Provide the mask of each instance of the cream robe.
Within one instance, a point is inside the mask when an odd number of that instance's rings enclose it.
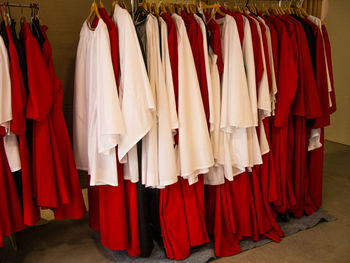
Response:
[[[156,104],[156,121],[149,132],[142,140],[142,182],[145,186],[150,187],[164,188],[166,186],[177,182],[177,173],[176,160],[172,130],[172,122],[168,91],[166,84],[165,75],[162,64],[160,50],[160,42],[158,22],[154,15],[149,14],[145,25],[146,29],[146,50],[148,74],[152,91]]]
[[[133,21],[128,11],[116,4],[113,16],[113,20],[118,28],[119,46],[120,68],[119,96],[121,103],[121,108],[125,123],[126,131],[120,138],[120,142],[118,148],[118,157],[121,162],[125,163],[124,168],[124,178],[136,183],[139,180],[138,173],[137,144],[150,130],[155,121],[155,117],[153,113],[155,109],[155,104],[141,51]]]
[[[189,179],[189,183],[192,184],[198,181],[198,174],[208,173],[210,167],[214,165],[213,153],[202,100],[194,61],[184,22],[182,18],[177,14],[173,14],[172,17],[176,24],[178,45],[178,75],[179,79],[178,102],[179,133],[178,154],[179,162],[181,170],[181,176]]]
[[[78,169],[87,170],[91,177],[90,185],[118,185],[116,156],[116,152],[115,148],[120,140],[119,136],[125,132],[123,117],[121,112],[111,58],[110,43],[108,31],[106,24],[100,19],[94,31],[90,30],[86,22],[82,25],[77,53],[75,79],[73,130],[74,151],[77,167]]]

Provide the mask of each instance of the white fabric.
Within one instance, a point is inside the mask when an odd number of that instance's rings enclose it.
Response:
[[[12,114],[11,91],[11,84],[9,68],[9,60],[7,50],[2,37],[0,37],[0,66],[1,64],[0,71],[0,86],[1,84],[0,93],[0,126],[2,126],[6,128],[8,133],[9,132],[10,124],[11,119],[12,121]]]
[[[321,129],[319,128],[315,129],[312,129],[311,132],[309,141],[308,150],[309,151],[311,151],[322,147],[322,143],[320,141],[321,133]]]
[[[169,98],[168,91],[165,80],[165,73],[162,65],[160,51],[160,41],[158,23],[157,19],[153,15],[149,14],[146,21],[146,50],[148,74],[153,95],[156,100],[156,116],[157,120],[142,141],[142,183],[147,187],[155,187],[162,188],[177,182],[177,167],[172,130],[171,113],[169,105]]]
[[[269,28],[265,23],[265,21],[259,17],[258,19],[265,25],[267,34],[267,42],[268,46],[266,48],[268,48],[269,57],[270,65],[266,65],[266,59],[264,50],[264,44],[262,38],[262,33],[260,25],[258,21],[254,17],[253,19],[256,24],[260,41],[263,65],[263,72],[262,79],[258,86],[258,92],[259,96],[258,100],[259,116],[259,130],[260,146],[261,154],[263,155],[269,152],[269,146],[264,127],[263,121],[266,117],[271,116],[274,112],[276,100],[277,89],[277,85],[273,61],[273,54],[272,49],[271,36]],[[272,80],[271,94],[270,95],[269,86],[267,75],[267,67],[270,67]]]
[[[209,173],[204,175],[204,184],[211,185],[219,185],[224,183],[225,179],[223,166],[216,162],[219,156],[220,148],[224,147],[220,143],[220,117],[221,95],[220,78],[218,69],[217,64],[217,55],[213,52],[211,48],[209,48],[210,61],[211,77],[212,82],[213,106],[213,128],[210,133],[214,159],[216,164],[212,167],[211,166]]]
[[[225,177],[229,180],[233,180],[233,177],[245,171],[246,168],[262,163],[260,148],[255,127],[258,123],[257,118],[257,105],[256,90],[255,69],[251,34],[249,21],[245,20],[245,39],[241,48],[236,22],[232,17],[226,15],[225,17],[217,20],[221,30],[221,39],[223,59],[225,65],[221,83],[222,89],[221,124],[220,143],[221,147],[219,152],[218,163],[224,166]]]
[[[271,65],[266,65],[266,60],[263,46],[262,35],[260,25],[256,20],[256,22],[262,50],[265,76],[267,76],[266,67],[269,66],[271,74],[271,89],[270,100],[266,96],[266,92],[269,92],[269,88],[268,84],[267,77],[266,78],[267,83],[260,87],[259,92],[259,109],[266,111],[267,116],[274,115],[275,109],[277,89],[277,84],[275,71],[274,64],[273,50],[270,30],[268,26],[262,18],[258,16],[258,19],[264,24],[266,29],[267,45],[268,52],[269,58],[269,64]],[[269,103],[264,106],[264,102]],[[260,96],[261,93],[261,98]]]
[[[10,168],[12,173],[21,170],[21,163],[19,147],[17,134],[10,133],[4,137],[4,146],[8,162]]]
[[[123,9],[117,4],[114,11],[113,20],[118,28],[119,46],[120,70],[120,80],[119,95],[121,103],[121,109],[124,117],[126,132],[120,138],[120,142],[118,148],[118,154],[119,160],[123,163],[128,163],[128,172],[134,172],[124,177],[134,182],[138,182],[138,176],[137,169],[138,163],[135,144],[145,136],[154,124],[155,120],[153,112],[155,109],[154,99],[151,90],[145,66],[140,47],[134,25],[131,17],[127,10]],[[132,148],[134,154],[128,154]]]
[[[252,35],[250,26],[249,21],[246,17],[242,16],[244,24],[244,36],[242,48],[244,61],[246,72],[250,102],[251,109],[253,118],[253,127],[247,128],[248,147],[248,151],[249,161],[248,167],[252,167],[257,164],[261,164],[262,160],[261,155],[259,143],[255,127],[258,126],[258,116],[257,93],[256,86],[255,67],[253,46],[252,39]],[[268,103],[270,102],[268,99]]]
[[[203,45],[204,55],[206,74],[208,93],[209,109],[209,120],[210,126],[209,128],[214,160],[218,158],[219,151],[220,115],[221,95],[220,78],[216,62],[217,62],[217,55],[213,53],[212,49],[208,47],[207,32],[206,26],[202,18],[194,14],[194,17],[201,28],[201,32],[203,37]],[[224,183],[224,171],[222,166],[216,163],[213,167],[211,167],[208,173],[204,174],[204,184],[211,185],[218,185]]]
[[[203,20],[199,16],[195,14],[194,17],[200,27],[203,39],[203,45],[204,55],[205,67],[207,84],[208,94],[209,110],[209,114],[210,132],[214,129],[213,125],[215,121],[214,116],[213,91],[212,86],[211,73],[209,59],[208,49],[207,32],[206,26]]]
[[[254,55],[251,30],[248,18],[242,15],[244,26],[244,37],[242,45],[243,58],[245,67],[246,74],[247,78],[248,90],[250,101],[251,110],[253,118],[253,126],[258,126],[258,113],[257,100],[256,83],[255,68]]]
[[[108,31],[106,24],[100,19],[97,26],[94,31],[90,30],[86,22],[82,25],[77,53],[76,64],[74,105],[74,150],[77,167],[78,169],[87,170],[91,177],[90,185],[118,185],[116,155],[115,148],[119,140],[119,135],[125,133],[124,121],[120,108],[116,84],[112,64]]]
[[[208,173],[210,167],[214,165],[212,149],[202,99],[194,61],[184,22],[182,18],[177,14],[173,14],[172,17],[176,24],[178,45],[178,75],[179,79],[178,98],[179,135],[178,150],[178,156],[181,169],[181,176],[189,179],[190,184],[195,183],[198,179],[198,174]]]
[[[239,38],[237,26],[235,20],[230,16],[226,15],[225,17],[217,20],[217,21],[220,26],[221,35],[222,53],[224,65],[225,65],[222,77],[222,95],[221,118],[221,129],[227,132],[231,132],[233,127],[251,127],[254,125],[254,121],[249,96],[248,86],[245,72],[243,56]]]

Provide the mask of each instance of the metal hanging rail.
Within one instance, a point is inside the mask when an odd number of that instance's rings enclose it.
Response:
[[[21,4],[5,3],[0,3],[0,6],[16,7],[23,8],[39,8],[39,4]]]

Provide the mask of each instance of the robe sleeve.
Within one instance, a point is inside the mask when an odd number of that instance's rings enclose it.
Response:
[[[222,77],[222,95],[221,118],[221,129],[230,132],[233,127],[252,127],[254,123],[252,116],[251,104],[249,98],[248,86],[244,64],[243,56],[236,23],[234,19],[226,14],[225,18],[220,19],[219,25],[222,22],[221,36],[222,52],[224,65],[224,69]]]
[[[275,127],[284,127],[288,125],[288,118],[291,108],[291,106],[295,96],[297,88],[297,82],[298,76],[296,63],[292,53],[290,44],[286,29],[281,23],[277,22],[276,24],[279,24],[279,62],[278,87],[276,107],[276,113],[274,123]]]
[[[1,105],[0,110],[0,126],[2,126],[8,129],[10,128],[10,122],[12,119],[12,114],[11,91],[11,84],[9,66],[9,60],[7,50],[4,42],[1,36],[0,39],[0,66],[1,64],[0,71],[0,86],[1,84],[0,93],[0,101]]]
[[[29,91],[26,112],[26,117],[37,121],[41,121],[47,118],[50,111],[53,99],[53,90],[54,92],[51,76],[48,70],[40,49],[39,45],[30,31],[29,24],[25,23],[22,29],[24,36],[25,45],[28,76],[28,87]]]
[[[126,133],[120,137],[120,141],[118,149],[118,157],[121,162],[127,162],[124,158],[129,151],[135,146],[138,141],[144,137],[151,128],[154,121],[154,117],[152,113],[155,109],[155,104],[142,55],[135,28],[129,13],[118,6],[116,6],[113,19],[119,30],[119,46],[120,68],[120,85],[119,89],[120,95],[121,107],[125,122]]]

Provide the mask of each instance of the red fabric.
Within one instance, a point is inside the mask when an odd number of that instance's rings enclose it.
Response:
[[[65,219],[69,218],[74,219],[79,219],[86,214],[86,210],[81,190],[79,178],[77,172],[73,153],[62,109],[63,95],[63,89],[62,84],[56,75],[52,59],[52,49],[46,34],[47,28],[46,26],[42,26],[42,30],[45,40],[42,52],[52,81],[52,85],[54,89],[54,93],[53,102],[50,113],[51,121],[50,129],[51,135],[51,142],[56,141],[51,145],[56,145],[54,153],[55,164],[57,162],[56,177],[58,168],[62,171],[63,177],[58,185],[66,188],[68,199],[62,199],[59,206],[54,209],[55,217],[57,219]]]
[[[182,190],[185,207],[186,216],[189,235],[190,241],[190,246],[197,246],[202,245],[209,242],[209,240],[206,229],[205,220],[204,190],[203,177],[202,175],[199,175],[199,181],[193,185],[189,185],[186,179],[179,178],[179,180]]]
[[[275,17],[269,17],[270,21],[274,24],[279,38],[279,64],[278,76],[277,80],[278,88],[276,108],[276,113],[274,121],[274,125],[277,127],[286,127],[288,124],[288,117],[290,113],[291,105],[294,99],[296,93],[297,87],[297,82],[296,84],[298,78],[297,67],[295,60],[291,51],[291,46],[287,32],[285,26]]]
[[[304,20],[309,23],[313,28],[316,39],[316,80],[320,102],[321,103],[322,115],[320,118],[317,118],[314,124],[314,128],[321,128],[330,125],[330,117],[328,83],[327,79],[326,56],[324,51],[325,49],[323,38],[320,30],[317,26],[307,19]]]
[[[165,22],[166,22],[168,31],[168,45],[170,60],[170,62],[172,70],[172,76],[174,89],[175,99],[177,103],[178,93],[178,53],[177,36],[176,27],[175,23],[169,14],[165,13],[161,15]],[[176,102],[176,107],[178,106]]]
[[[278,92],[277,95],[276,111],[274,119],[274,126],[271,133],[271,145],[274,156],[274,163],[277,182],[277,188],[279,200],[274,201],[274,207],[279,213],[284,213],[295,205],[295,198],[293,193],[291,177],[291,154],[293,147],[292,122],[290,116],[291,110],[291,106],[295,96],[297,88],[298,73],[295,58],[292,52],[291,44],[284,24],[280,22],[280,20],[274,16],[270,16],[268,19],[275,27],[278,37],[279,44],[278,65],[279,65],[277,79]]]
[[[274,66],[275,76],[278,76],[278,56],[279,52],[278,39],[278,35],[273,24],[266,18],[264,17],[262,17],[269,28],[271,37],[272,50],[273,54],[273,62]]]
[[[33,120],[33,150],[32,154],[33,172],[33,194],[39,206],[50,208],[57,207],[60,201],[68,201],[67,189],[58,187],[59,182],[62,182],[63,176],[62,171],[54,171],[59,168],[54,164],[54,148],[50,136],[51,132],[50,128],[51,124],[50,110],[53,102],[53,93],[52,80],[46,64],[41,53],[40,47],[30,31],[30,27],[28,23],[24,23],[21,32],[26,55],[28,79],[28,88],[29,92],[26,110],[26,117]]]
[[[178,260],[182,260],[190,255],[190,239],[188,229],[185,207],[184,197],[182,191],[181,184],[182,183],[178,182],[174,184],[169,186],[164,189],[160,189],[160,220],[163,239],[164,244],[166,252],[168,258]]]
[[[223,72],[224,66],[223,61],[221,48],[221,44],[220,29],[218,24],[213,19],[208,23],[207,28],[210,32],[209,41],[210,45],[213,51],[217,56],[217,65],[220,76]],[[208,12],[203,13],[205,14],[207,21],[210,17],[210,16]]]
[[[25,113],[26,99],[27,95],[25,89],[17,53],[12,37],[11,27],[7,25],[6,30],[8,38],[8,44],[10,60],[10,67],[11,87],[12,111],[11,132],[19,136],[19,145],[21,164],[22,173],[23,215],[24,225],[34,225],[40,218],[40,213],[39,208],[35,205],[32,194],[31,162],[25,132]]]
[[[320,141],[322,145],[320,148],[313,150],[308,153],[308,170],[310,181],[309,185],[308,186],[311,198],[316,207],[320,207],[322,204],[322,195],[323,177],[323,173],[324,151],[324,128],[321,128],[321,136]]]
[[[321,128],[321,136],[320,141],[323,147],[310,151],[308,154],[308,171],[310,180],[308,185],[308,189],[311,198],[316,207],[320,207],[322,204],[322,196],[323,174],[324,150],[324,128]],[[326,29],[323,24],[322,29],[328,66],[328,70],[330,78],[332,88],[331,97],[332,105],[330,109],[330,113],[336,112],[336,104],[334,86],[334,80],[332,68],[331,49],[328,34]],[[316,71],[316,78],[322,78],[320,71]],[[317,82],[323,83],[322,79],[317,81]],[[316,37],[318,34],[314,27],[314,32],[316,32]]]
[[[334,113],[336,110],[336,102],[334,86],[333,68],[332,64],[331,47],[329,38],[327,30],[325,26],[323,24],[322,26],[322,30],[324,41],[326,53],[328,68],[329,75],[331,83],[332,90],[330,94],[331,95],[331,99],[332,105],[330,109],[330,114]]]
[[[2,244],[2,236],[9,236],[13,233],[22,230],[24,227],[22,210],[17,191],[8,162],[5,151],[4,147],[3,136],[5,135],[5,131],[3,127],[0,127],[0,191],[0,232],[1,234],[0,239]]]

